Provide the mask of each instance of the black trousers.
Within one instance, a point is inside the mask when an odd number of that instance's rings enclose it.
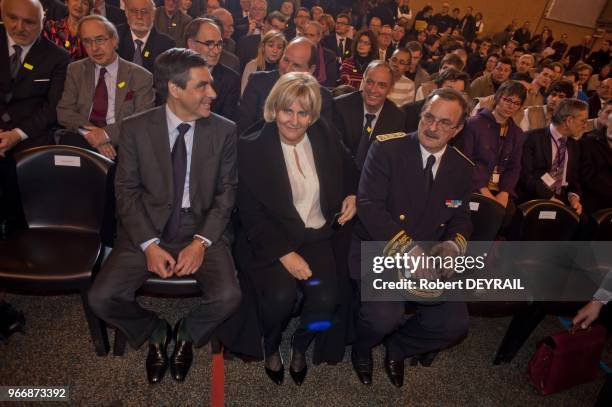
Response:
[[[366,358],[374,347],[384,340],[390,360],[399,361],[411,356],[444,348],[463,338],[467,333],[469,321],[469,316],[466,304],[462,302],[422,303],[417,304],[417,312],[411,316],[406,316],[405,302],[379,302],[362,302],[357,323],[357,340],[353,345],[353,351],[361,358]]]
[[[120,230],[116,245],[102,269],[95,279],[89,293],[90,306],[100,318],[120,329],[127,337],[132,348],[139,348],[150,336],[160,320],[154,312],[141,307],[135,299],[135,293],[152,274],[146,270],[146,258],[140,247],[136,247],[128,240],[125,232]],[[224,237],[205,250],[203,265],[192,276],[197,280],[202,292],[202,301],[185,316],[186,328],[197,346],[201,346],[209,340],[214,329],[227,318],[239,305],[241,296],[228,239]],[[185,213],[181,218],[180,236],[173,242],[161,242],[160,246],[167,251],[176,259],[180,251],[191,242],[197,226],[193,221],[191,214]]]
[[[337,303],[336,299],[337,285],[331,230],[326,226],[317,230],[307,228],[304,243],[296,252],[308,263],[312,272],[312,277],[306,281],[296,280],[284,267],[279,260],[265,266],[250,269],[249,273],[256,291],[264,339],[264,349],[267,356],[277,350],[282,339],[282,335],[291,317],[298,298],[298,288],[303,292],[303,300],[300,323],[293,337],[293,347],[304,354],[319,328],[331,322]]]

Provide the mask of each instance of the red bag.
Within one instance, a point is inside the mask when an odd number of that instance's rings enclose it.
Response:
[[[543,396],[564,390],[577,385],[595,380],[598,375],[598,366],[606,338],[606,329],[601,325],[594,325],[586,330],[580,330],[574,333],[566,330],[550,336],[539,342],[536,352],[528,364],[528,374],[530,383],[539,390]]]

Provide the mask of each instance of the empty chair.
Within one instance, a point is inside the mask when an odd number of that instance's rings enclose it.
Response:
[[[579,219],[578,215],[566,206],[557,202],[539,199],[526,202],[522,204],[518,207],[519,211],[520,225],[519,240],[524,241],[563,241],[570,240],[578,227]]]
[[[86,294],[94,273],[101,260],[101,248],[100,231],[103,217],[108,171],[114,163],[100,155],[77,147],[61,146],[45,146],[22,151],[16,155],[18,182],[28,229],[16,232],[9,240],[0,242],[0,285],[9,290],[32,292],[55,292],[76,291],[80,292],[91,335],[98,355],[107,354],[109,346],[103,323],[95,317],[89,308]]]
[[[470,200],[469,206],[473,228],[470,241],[494,241],[500,228],[505,214],[505,207],[495,200],[478,193],[473,193]]]

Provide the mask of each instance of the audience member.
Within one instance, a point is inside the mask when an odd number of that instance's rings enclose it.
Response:
[[[185,30],[187,25],[192,19],[190,16],[182,12],[179,7],[179,0],[164,0],[164,5],[155,10],[154,26],[157,32],[167,35],[173,39],[177,45],[182,46],[185,44]]]
[[[317,61],[315,71],[313,74],[320,84],[329,88],[335,87],[338,79],[338,67],[335,53],[321,45],[322,33],[321,24],[315,21],[309,21],[304,28],[304,36],[310,40],[317,47]]]
[[[364,30],[357,33],[353,40],[351,56],[343,60],[340,70],[340,83],[350,85],[355,89],[359,89],[362,81],[364,70],[372,60],[378,59],[378,53],[376,36],[372,30]]]
[[[393,71],[394,83],[392,88],[387,97],[390,100],[395,103],[397,107],[401,107],[406,104],[413,102],[415,93],[414,82],[405,76],[403,75],[409,70],[411,63],[411,55],[409,50],[405,48],[397,48],[389,60],[389,65]]]
[[[351,29],[350,17],[348,15],[340,13],[336,18],[335,27],[335,32],[325,37],[321,40],[321,44],[326,48],[335,52],[339,64],[342,64],[342,60],[351,56],[352,40],[348,35]]]
[[[523,119],[520,126],[525,132],[546,127],[550,125],[553,113],[560,101],[567,98],[572,98],[574,95],[574,87],[570,82],[562,80],[551,83],[546,92],[546,104],[540,105],[534,105],[526,107],[523,115]]]
[[[247,63],[243,72],[241,84],[241,96],[244,91],[248,83],[249,78],[252,73],[258,71],[272,71],[278,69],[279,62],[285,49],[287,42],[283,33],[273,30],[269,30],[264,36],[259,46],[257,57]]]
[[[474,80],[470,86],[469,93],[470,98],[485,97],[494,94],[502,83],[508,80],[512,70],[512,63],[510,59],[505,57],[498,60],[497,64],[492,72]]]
[[[44,37],[53,42],[60,47],[64,48],[70,55],[72,60],[75,61],[84,58],[86,55],[85,50],[81,43],[80,39],[77,34],[77,26],[80,19],[89,14],[93,6],[93,0],[67,0],[68,15],[64,18],[60,20],[46,20],[43,33]]]

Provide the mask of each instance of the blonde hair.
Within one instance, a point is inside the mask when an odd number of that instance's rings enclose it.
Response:
[[[321,105],[321,96],[319,83],[311,74],[303,72],[292,72],[281,76],[272,89],[266,100],[264,108],[264,118],[266,122],[271,122],[275,121],[277,112],[290,107],[296,100],[310,116],[313,124],[320,117]]]
[[[282,32],[275,30],[269,30],[264,36],[259,45],[257,55],[255,59],[256,61],[256,65],[258,70],[265,70],[266,66],[265,53],[265,47],[268,42],[278,39],[281,39],[283,43],[283,51],[287,44],[287,40]]]

